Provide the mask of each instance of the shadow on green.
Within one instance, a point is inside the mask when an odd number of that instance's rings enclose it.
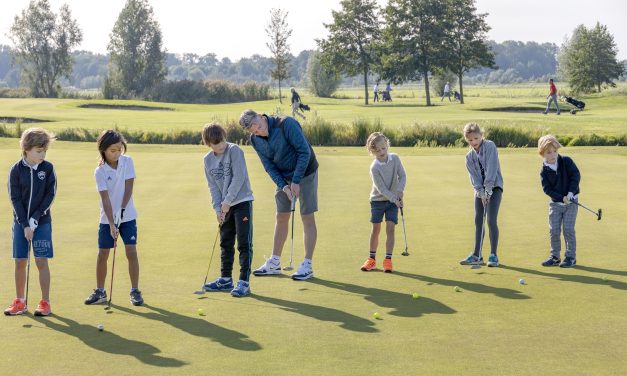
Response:
[[[351,331],[371,333],[379,331],[374,326],[375,324],[371,321],[351,314],[346,312],[331,308],[304,303],[280,299],[256,294],[252,294],[251,298],[278,306],[284,311],[291,312],[314,318],[323,321],[337,322],[340,323],[340,327]]]
[[[561,274],[541,271],[532,269],[502,265],[503,269],[508,269],[522,273],[524,273],[546,277],[553,278],[564,281],[587,284],[607,285],[620,290],[627,290],[627,283],[613,280],[604,280],[603,278],[581,275],[565,274]],[[625,275],[627,273],[618,271],[581,266],[577,266],[572,270],[584,270],[592,272],[621,275]]]
[[[333,281],[316,278],[311,280],[311,283],[326,287],[364,296],[365,299],[379,306],[394,309],[388,314],[403,317],[419,317],[425,314],[452,314],[457,312],[455,310],[433,299],[424,296],[417,300],[412,299],[409,294],[375,288],[360,286],[344,282]]]
[[[145,318],[162,322],[175,328],[194,336],[207,338],[224,346],[238,350],[245,351],[258,351],[262,348],[258,343],[248,338],[248,336],[242,333],[213,324],[204,319],[194,318],[182,315],[153,306],[145,304],[141,307],[147,308],[153,312],[146,312],[138,311],[125,307],[113,305],[114,308],[120,311]]]
[[[135,357],[143,363],[159,367],[182,367],[188,363],[174,358],[170,358],[157,355],[161,351],[156,347],[147,343],[134,340],[127,339],[107,330],[99,331],[95,326],[91,325],[82,324],[76,321],[55,314],[44,319],[39,320],[29,315],[27,316],[51,329],[68,335],[76,338],[81,341],[86,345],[96,350],[112,354]]]
[[[395,271],[393,275],[419,280],[424,282],[454,287],[458,285],[461,289],[478,293],[491,294],[501,298],[510,299],[529,299],[531,298],[520,291],[506,288],[494,287],[482,284],[470,282],[445,279],[438,278],[414,274],[403,272]],[[501,267],[505,268],[503,264]]]

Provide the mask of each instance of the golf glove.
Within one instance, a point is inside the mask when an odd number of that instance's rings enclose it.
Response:
[[[485,192],[485,198],[489,199],[492,195],[493,193],[492,189],[490,189],[486,188],[484,194]]]
[[[29,221],[29,226],[33,232],[35,231],[38,226],[38,221],[33,218],[30,218]]]
[[[571,192],[568,192],[567,197],[566,195],[568,202],[569,200],[569,202],[573,200],[574,196],[575,195]]]
[[[115,224],[119,224],[122,223],[124,217],[124,213],[125,209],[123,208],[122,207],[114,216],[114,222]]]

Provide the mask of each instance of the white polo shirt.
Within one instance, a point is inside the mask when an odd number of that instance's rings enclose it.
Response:
[[[113,169],[109,164],[105,163],[95,169],[95,175],[97,186],[99,192],[107,191],[112,205],[113,215],[121,208],[125,189],[125,180],[136,178],[133,162],[131,158],[125,155],[121,155],[118,161],[117,169]],[[125,209],[123,223],[137,219],[137,213],[133,203],[132,195]],[[103,208],[102,200],[100,200],[100,224],[109,224]]]

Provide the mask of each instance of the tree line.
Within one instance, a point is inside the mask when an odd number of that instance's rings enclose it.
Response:
[[[560,47],[550,43],[508,41],[499,43],[485,39],[489,28],[485,20],[486,14],[478,14],[473,0],[389,0],[387,6],[381,8],[375,0],[342,0],[340,11],[333,11],[333,22],[326,25],[330,37],[317,41],[317,51],[304,50],[293,56],[289,49],[290,30],[287,11],[272,9],[266,29],[271,57],[256,55],[233,62],[226,57],[219,59],[213,52],[205,55],[168,53],[163,46],[160,28],[148,0],[127,0],[111,32],[106,55],[73,50],[82,41],[82,34],[68,7],[64,6],[55,14],[47,0],[33,0],[15,19],[9,33],[13,46],[0,46],[0,87],[28,86],[33,96],[58,96],[62,87],[71,86],[82,89],[101,88],[105,96],[119,98],[146,97],[148,92],[165,81],[185,81],[224,80],[239,83],[254,81],[260,83],[281,82],[293,86],[307,86],[318,95],[329,96],[338,85],[364,85],[364,101],[368,104],[369,88],[373,82],[390,82],[395,83],[424,82],[426,101],[430,105],[430,80],[436,80],[436,88],[450,77],[457,80],[463,97],[463,83],[510,83],[558,76],[567,80],[575,91],[586,92],[610,86],[626,72],[625,63],[616,60],[617,50],[613,38],[605,26],[598,24],[593,28],[577,27],[570,38]]]

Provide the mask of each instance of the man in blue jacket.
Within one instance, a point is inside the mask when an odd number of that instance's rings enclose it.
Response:
[[[318,172],[318,164],[314,152],[305,136],[299,123],[292,117],[278,117],[257,113],[250,109],[244,111],[240,118],[240,125],[251,133],[250,142],[260,158],[264,168],[276,185],[275,199],[277,210],[272,257],[266,260],[264,264],[252,273],[257,276],[276,275],[281,274],[280,258],[284,244],[288,235],[289,222],[292,211],[292,203],[295,199],[300,201],[300,212],[304,230],[304,241],[305,255],[303,261],[291,277],[296,280],[305,280],[313,277],[312,260],[317,238],[317,230],[315,220],[315,213],[318,209],[317,200]]]

